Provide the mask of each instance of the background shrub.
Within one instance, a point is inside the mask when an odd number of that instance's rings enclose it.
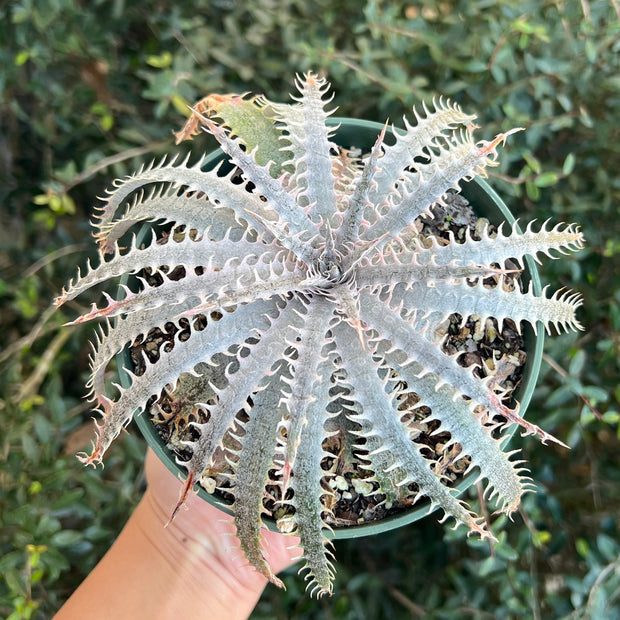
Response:
[[[94,249],[88,237],[94,197],[117,176],[174,147],[171,132],[182,125],[188,104],[210,92],[263,92],[274,100],[286,98],[294,73],[311,69],[325,72],[333,84],[340,115],[395,122],[414,105],[444,94],[479,116],[483,138],[518,125],[528,130],[513,137],[490,181],[518,216],[580,222],[588,240],[587,250],[567,260],[546,263],[543,277],[585,293],[581,318],[588,331],[550,339],[540,384],[529,416],[572,447],[571,453],[517,438],[531,464],[540,493],[527,496],[514,523],[490,516],[499,542],[492,547],[441,527],[433,517],[388,535],[338,543],[338,574],[334,597],[318,602],[301,597],[302,583],[291,570],[285,577],[287,593],[268,588],[255,612],[255,618],[495,618],[620,618],[620,473],[618,467],[620,315],[618,133],[620,28],[617,1],[518,2],[449,0],[439,2],[299,0],[165,0],[137,3],[114,0],[23,0],[3,3],[0,15],[0,210],[0,318],[2,329],[0,388],[0,617],[49,618],[109,547],[142,493],[143,442],[134,431],[112,447],[104,471],[85,471],[72,455],[91,439],[89,405],[82,400],[88,367],[88,329],[59,330],[69,314],[50,312],[50,300]],[[206,136],[195,148],[212,148]],[[74,319],[80,307],[66,309]]]

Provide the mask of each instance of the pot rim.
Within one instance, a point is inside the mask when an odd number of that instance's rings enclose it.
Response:
[[[420,506],[413,507],[380,520],[351,526],[334,527],[325,531],[328,538],[337,539],[355,538],[373,535],[399,528],[421,519],[436,511],[425,498]],[[532,347],[533,351],[527,353],[527,360],[522,380],[515,393],[519,398],[519,414],[524,415],[533,396],[541,364],[544,344],[544,329],[540,321],[535,334],[529,323],[524,328],[525,349]],[[327,125],[338,128],[334,138],[341,147],[352,147],[371,146],[385,125],[377,122],[343,117],[330,117]],[[483,179],[475,178],[461,184],[461,193],[471,202],[476,213],[481,201],[487,201],[481,211],[493,208],[498,210],[505,221],[520,231],[516,219],[498,194]],[[148,444],[171,472],[184,482],[188,472],[177,463],[173,453],[167,448],[146,414],[142,413],[134,417],[138,427]],[[526,256],[525,284],[530,279],[535,293],[540,296],[542,288],[537,266],[531,256]],[[197,484],[197,495],[230,515],[234,514],[226,502],[214,494],[210,494],[201,486]],[[123,369],[130,360],[129,352],[126,347],[117,356],[121,386],[128,387],[131,383],[129,376]],[[461,495],[475,482],[479,474],[475,469],[452,487]],[[212,167],[225,157],[219,148],[208,154],[204,161],[204,168]],[[275,520],[264,516],[263,522],[271,531],[278,531]],[[130,276],[125,275],[120,281],[124,285]],[[516,424],[512,426],[508,433],[514,432]],[[388,132],[392,134],[393,128],[388,127]],[[491,223],[499,224],[499,220]]]

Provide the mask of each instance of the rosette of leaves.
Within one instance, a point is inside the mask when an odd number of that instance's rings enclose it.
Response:
[[[482,537],[492,536],[483,521],[456,496],[423,446],[414,442],[401,397],[414,392],[438,425],[487,485],[488,496],[508,515],[531,485],[522,461],[503,449],[510,424],[546,441],[555,439],[503,402],[504,390],[491,376],[481,380],[431,338],[435,328],[451,314],[506,320],[581,330],[575,315],[580,295],[569,292],[537,295],[504,282],[525,256],[556,256],[582,247],[582,235],[574,225],[514,227],[446,243],[421,237],[417,223],[461,186],[496,162],[497,148],[511,132],[477,143],[472,136],[474,118],[443,99],[420,111],[388,140],[385,128],[368,154],[345,152],[333,142],[327,82],[311,73],[298,79],[292,104],[277,104],[260,97],[211,96],[201,102],[178,139],[184,139],[203,129],[216,138],[228,162],[204,171],[202,162],[163,160],[119,181],[105,197],[96,224],[102,260],[72,281],[57,300],[58,306],[92,287],[124,274],[134,274],[139,290],[121,287],[122,292],[73,322],[105,319],[93,347],[90,390],[101,416],[92,453],[81,457],[86,464],[97,464],[122,428],[165,390],[173,391],[183,376],[201,376],[206,387],[191,406],[207,415],[194,417],[181,462],[189,471],[182,498],[212,470],[215,458],[225,459],[238,539],[251,565],[279,585],[264,557],[260,537],[269,497],[281,509],[278,527],[299,537],[309,586],[317,594],[331,593],[334,573],[327,520],[333,501],[327,446],[332,435],[343,433],[347,451],[372,484],[372,492],[388,503],[425,496],[430,505]],[[128,370],[132,385],[109,394],[103,380],[111,357],[155,328],[179,324],[186,325],[155,361],[145,358],[141,375]],[[134,241],[121,249],[119,240],[135,224],[146,221],[172,224],[174,232],[143,247]]]

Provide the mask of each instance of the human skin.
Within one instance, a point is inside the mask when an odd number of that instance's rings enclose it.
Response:
[[[249,566],[238,546],[232,518],[190,492],[184,509],[179,510],[173,521],[167,524],[182,487],[181,481],[171,474],[149,448],[146,460],[147,490],[113,546],[55,616],[55,620],[81,620],[138,619],[161,620],[181,617],[235,620],[248,618],[267,582],[266,578]],[[291,565],[300,554],[296,538],[265,530],[263,547],[267,559],[275,574]]]

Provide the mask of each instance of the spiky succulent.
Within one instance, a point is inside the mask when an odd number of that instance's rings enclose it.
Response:
[[[425,404],[439,429],[486,482],[491,496],[505,513],[514,511],[530,482],[521,462],[502,449],[507,427],[515,423],[545,441],[554,439],[503,402],[504,390],[493,375],[481,380],[442,349],[433,333],[452,313],[502,321],[581,329],[574,315],[580,296],[569,292],[537,296],[505,283],[525,257],[580,249],[583,237],[574,225],[505,230],[441,242],[421,235],[419,223],[454,190],[495,163],[497,147],[511,131],[488,142],[474,142],[472,117],[453,104],[440,100],[392,133],[385,128],[368,154],[344,152],[332,141],[337,128],[328,126],[328,82],[310,73],[297,81],[299,93],[291,104],[276,104],[261,98],[214,96],[204,100],[179,138],[191,136],[200,127],[215,137],[230,163],[203,170],[203,158],[193,165],[173,159],[151,165],[116,183],[105,199],[96,223],[101,263],[76,277],[57,300],[58,306],[110,278],[133,273],[139,291],[123,286],[117,299],[105,293],[107,301],[73,322],[106,319],[93,348],[90,387],[102,418],[92,454],[81,457],[88,464],[97,464],[122,428],[165,390],[173,392],[183,377],[197,377],[202,387],[189,406],[193,412],[179,459],[189,472],[184,493],[213,473],[216,458],[224,462],[239,541],[252,566],[279,584],[263,557],[260,538],[264,512],[271,510],[283,530],[299,536],[311,589],[321,594],[332,591],[333,569],[327,535],[334,495],[327,464],[335,456],[325,448],[336,433],[346,438],[345,449],[367,484],[366,492],[392,503],[424,495],[448,517],[486,538],[491,532],[446,483],[436,463],[416,438],[402,397],[415,393],[416,408]],[[176,335],[155,359],[144,358],[141,375],[128,369],[132,385],[107,396],[104,381],[107,364],[121,349],[173,324]],[[173,224],[172,234],[122,249],[119,240],[134,224],[145,221]]]

